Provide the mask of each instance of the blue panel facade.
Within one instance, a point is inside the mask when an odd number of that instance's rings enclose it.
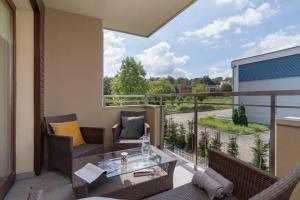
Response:
[[[240,65],[239,66],[239,82],[251,81],[260,80],[273,79],[291,77],[300,76],[300,54],[294,54],[296,55],[287,56],[258,62]]]

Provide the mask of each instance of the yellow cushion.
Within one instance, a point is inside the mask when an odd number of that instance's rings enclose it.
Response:
[[[78,121],[76,120],[77,121],[73,121],[58,123],[50,123],[50,127],[51,126],[53,130],[55,135],[66,136],[71,136],[73,139],[73,146],[75,146],[80,145],[85,143],[82,136],[79,125]]]

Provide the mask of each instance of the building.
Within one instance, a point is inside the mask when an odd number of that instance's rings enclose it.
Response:
[[[208,92],[216,92],[218,88],[218,85],[206,85]]]
[[[232,61],[233,77],[233,91],[237,92],[248,91],[262,91],[285,90],[297,90],[300,86],[300,46],[282,50],[264,54],[255,56]],[[246,106],[247,116],[249,121],[270,124],[270,108],[266,107],[254,107]],[[239,104],[241,103],[246,104],[270,105],[270,97],[246,97],[234,97],[234,103]],[[298,106],[300,105],[300,97],[298,96],[293,97],[289,96],[277,98],[277,106],[293,105]],[[276,114],[278,117],[295,116],[300,116],[300,110],[296,109],[278,108]]]

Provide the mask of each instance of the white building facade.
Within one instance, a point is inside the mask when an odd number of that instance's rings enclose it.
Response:
[[[256,56],[232,61],[231,65],[233,70],[233,91],[237,92],[240,91],[261,91],[284,90],[300,90],[300,46],[296,47]],[[270,107],[258,107],[246,106],[246,113],[249,122],[253,122],[266,124],[270,124]],[[270,105],[270,97],[234,97],[234,103],[237,104],[266,105]],[[276,106],[300,106],[300,96],[282,96],[276,98]],[[278,108],[276,110],[276,116],[281,117],[300,117],[300,109]]]

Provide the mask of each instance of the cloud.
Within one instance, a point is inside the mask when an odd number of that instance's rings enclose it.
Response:
[[[230,77],[232,76],[231,61],[235,59],[233,58],[226,58],[228,59],[218,61],[214,63],[209,64],[209,70],[208,74],[211,78],[222,77]]]
[[[235,29],[235,33],[238,34],[242,33],[242,31],[239,27]]]
[[[254,7],[254,4],[249,0],[215,0],[215,3],[218,5],[232,5],[239,8],[242,8],[247,6]]]
[[[229,68],[221,67],[211,67],[209,70],[209,77],[214,78],[219,77],[223,77],[223,78],[227,77],[231,77],[232,76],[232,72],[230,68],[229,66]]]
[[[263,20],[272,16],[276,14],[278,10],[271,8],[271,4],[267,3],[263,3],[263,4],[256,8],[248,8],[243,15],[236,15],[221,19],[218,19],[214,21],[206,26],[202,28],[192,31],[183,32],[183,36],[178,40],[181,41],[185,41],[189,38],[196,37],[196,38],[205,39],[216,39],[221,38],[223,32],[230,30],[233,26],[243,26],[247,27],[248,26],[252,26],[261,24]]]
[[[280,31],[273,33],[270,34],[261,39],[258,43],[252,42],[251,45],[246,45],[246,47],[251,47],[244,54],[244,56],[249,56],[270,52],[275,51],[292,47],[299,45],[300,45],[300,34],[290,34],[285,31],[281,30]]]
[[[255,46],[257,44],[254,42],[250,42],[246,43],[240,46],[243,48],[247,48]]]
[[[161,42],[145,50],[141,53],[135,56],[135,58],[141,62],[147,72],[147,76],[155,77],[158,76],[165,76],[170,75],[176,77],[186,77],[190,76],[190,73],[189,73],[185,70],[181,68],[190,58],[189,56],[183,56],[179,57],[174,54],[175,53],[171,51],[171,46],[166,42]]]
[[[125,47],[124,46],[124,38],[117,36],[114,32],[110,31],[104,30],[104,75],[107,76],[114,76],[120,68],[122,59],[124,58],[126,51]]]

